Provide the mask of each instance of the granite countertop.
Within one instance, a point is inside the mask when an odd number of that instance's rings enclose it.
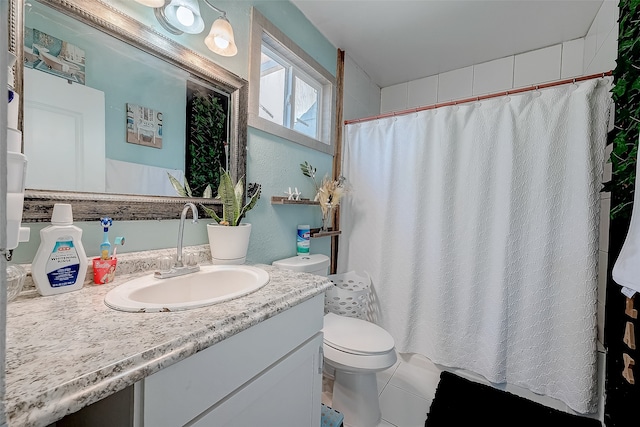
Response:
[[[267,265],[255,265],[269,272],[270,281],[266,286],[244,297],[206,307],[176,312],[146,313],[131,313],[114,310],[105,305],[104,298],[107,292],[128,279],[151,273],[154,258],[164,251],[151,251],[146,253],[120,255],[116,281],[105,285],[94,285],[90,273],[81,290],[41,298],[34,289],[28,287],[18,298],[7,305],[6,380],[5,408],[9,426],[44,426],[127,387],[143,378],[288,309],[325,291],[332,283],[324,277],[278,269]],[[206,250],[202,250],[201,262],[206,260]]]

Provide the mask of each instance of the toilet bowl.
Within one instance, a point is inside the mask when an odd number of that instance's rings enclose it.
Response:
[[[394,365],[397,359],[393,337],[378,325],[361,319],[339,315],[325,310],[323,333],[323,346],[325,369],[334,379],[332,403],[332,408],[344,414],[344,426],[349,427],[373,427],[378,425],[381,419],[376,373]],[[321,254],[314,254],[289,258],[273,262],[274,267],[328,276],[329,257]]]

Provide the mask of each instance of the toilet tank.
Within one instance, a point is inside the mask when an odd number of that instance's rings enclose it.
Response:
[[[271,264],[280,269],[286,269],[301,272],[305,272],[323,276],[327,276],[330,261],[328,256],[321,254],[312,254],[297,256],[275,261]]]

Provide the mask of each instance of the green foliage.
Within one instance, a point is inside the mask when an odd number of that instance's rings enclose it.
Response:
[[[619,4],[620,12],[617,66],[613,73],[614,77],[614,86],[612,90],[612,96],[616,106],[615,123],[615,129],[609,134],[609,141],[613,146],[611,158],[613,172],[611,182],[605,184],[604,191],[612,192],[612,201],[611,218],[630,218],[633,204],[638,150],[638,138],[640,131],[640,66],[640,6],[640,0],[621,0]]]
[[[211,93],[197,92],[190,102],[190,134],[187,146],[186,174],[194,194],[199,195],[204,193],[209,185],[217,185],[219,181],[219,168],[226,165],[225,139],[226,135],[226,115],[223,107],[215,96]]]
[[[301,170],[304,175],[313,179],[315,179],[316,169],[315,167],[314,167],[306,161],[302,164],[300,164]]]
[[[304,163],[300,164],[300,167],[302,172],[304,176],[310,177],[313,181],[315,187],[316,193],[318,192],[319,188],[319,186],[315,178],[317,169],[314,167],[306,161]]]
[[[177,179],[168,172],[167,173],[168,177],[173,187],[178,195],[182,197],[193,197],[192,191],[190,187],[186,178],[184,178],[184,186],[180,183],[178,179]],[[202,198],[211,198],[212,196],[211,186],[208,184],[203,193]]]
[[[192,197],[192,192],[189,185],[188,184],[187,180],[185,178],[185,182],[184,186],[172,175],[168,172],[167,173],[168,177],[173,187],[176,191],[177,194],[182,197]]]
[[[229,171],[220,168],[220,181],[217,198],[222,202],[223,210],[221,218],[213,209],[202,205],[203,211],[221,225],[237,226],[248,211],[252,209],[256,204],[261,194],[261,186],[258,184],[251,186],[253,187],[247,196],[249,200],[244,206],[244,192],[243,177],[234,185]]]

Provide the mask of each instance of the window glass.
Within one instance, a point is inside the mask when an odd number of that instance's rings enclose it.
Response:
[[[248,125],[263,131],[317,150],[333,155],[334,112],[335,102],[335,77],[271,23],[254,8],[252,12]]]
[[[314,138],[318,138],[318,104],[320,96],[320,91],[296,75],[294,84],[295,93],[294,97],[295,101],[293,106],[294,110],[294,124],[293,128],[297,131]]]
[[[276,59],[276,57],[270,50],[263,46],[261,57],[260,94],[259,116],[285,127],[285,98],[287,78],[287,70],[283,64]]]

